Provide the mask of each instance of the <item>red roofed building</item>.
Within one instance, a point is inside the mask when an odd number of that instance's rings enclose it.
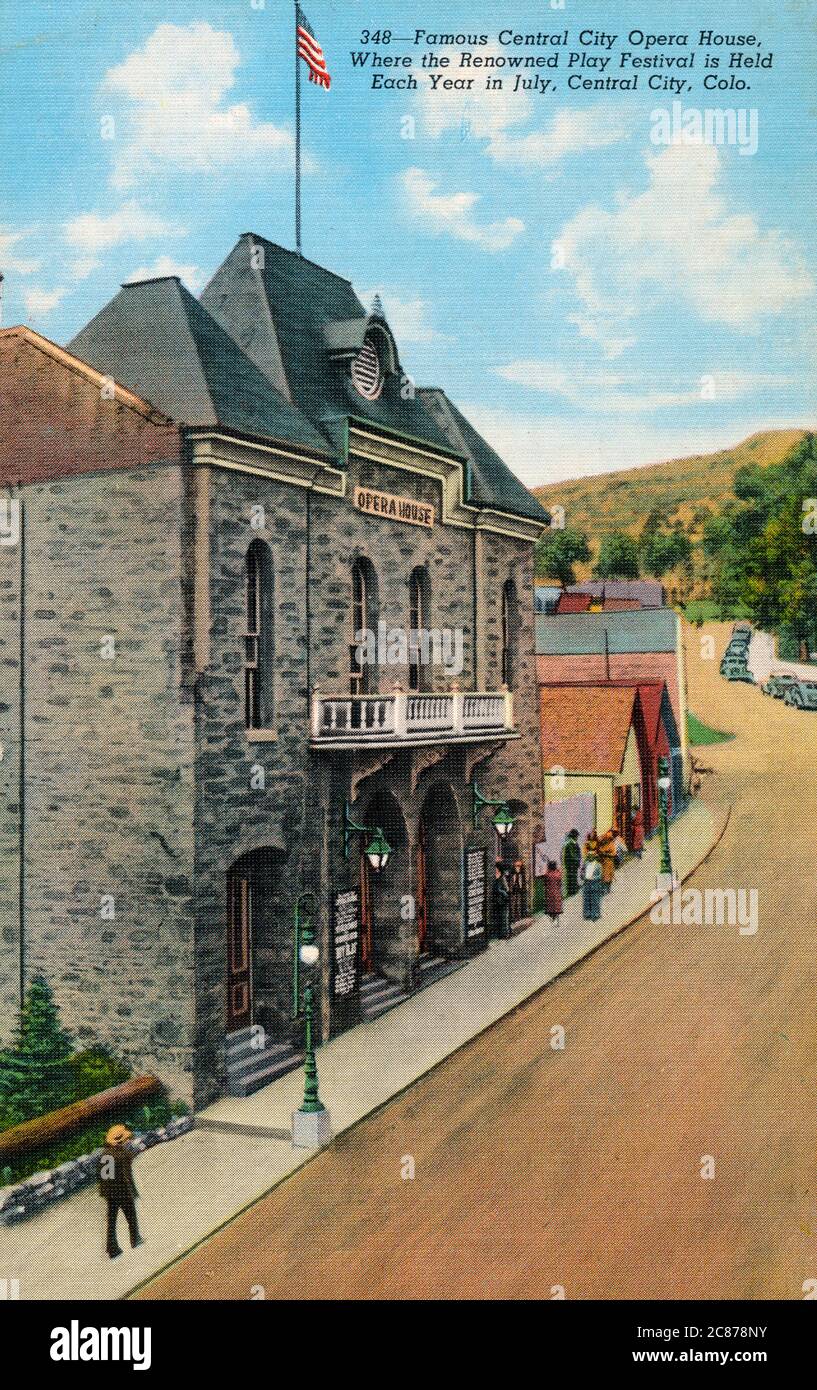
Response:
[[[540,687],[541,738],[546,802],[590,791],[596,798],[596,828],[602,830],[612,825],[630,844],[633,814],[640,808],[647,836],[658,826],[658,762],[665,757],[671,764],[682,756],[667,686],[663,680],[634,683],[610,680],[599,682],[556,682]],[[631,737],[638,758],[637,777],[633,776]],[[680,809],[670,796],[670,814]],[[563,775],[553,768],[564,768]]]
[[[589,611],[592,597],[588,594],[584,594],[563,592],[558,599],[555,611],[560,614],[569,613],[580,613]]]
[[[561,801],[582,794],[592,794],[595,805],[595,829],[603,831],[619,822],[618,828],[624,833],[627,827],[626,817],[639,808],[641,801],[642,754],[641,712],[637,689],[632,686],[578,685],[543,685],[540,690],[541,740],[545,802]]]

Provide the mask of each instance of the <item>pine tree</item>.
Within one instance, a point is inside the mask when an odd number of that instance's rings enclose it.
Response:
[[[0,1054],[0,1107],[6,1124],[18,1123],[58,1107],[66,1101],[66,1085],[71,1085],[67,1067],[61,1065],[73,1052],[73,1040],[60,1024],[59,1011],[50,988],[42,976],[36,976],[29,986],[20,1014],[12,1047]]]

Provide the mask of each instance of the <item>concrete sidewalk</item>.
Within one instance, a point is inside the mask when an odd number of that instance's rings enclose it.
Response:
[[[199,1114],[194,1132],[141,1154],[135,1167],[144,1246],[110,1263],[104,1253],[104,1205],[94,1190],[85,1191],[15,1227],[0,1230],[0,1277],[19,1280],[21,1299],[96,1299],[121,1297],[159,1271],[309,1160],[310,1152],[294,1150],[280,1135],[289,1130],[291,1113],[302,1099],[303,1075],[300,1069],[247,1098],[223,1098]],[[658,866],[658,843],[653,838],[640,861],[634,859],[620,871],[598,922],[583,922],[580,893],[570,900],[557,927],[541,914],[528,929],[512,940],[493,942],[488,950],[373,1022],[362,1024],[321,1047],[318,1054],[321,1097],[330,1110],[336,1135],[391,1098],[639,916],[648,908]],[[686,878],[710,850],[724,827],[701,802],[694,801],[670,830],[676,875]]]

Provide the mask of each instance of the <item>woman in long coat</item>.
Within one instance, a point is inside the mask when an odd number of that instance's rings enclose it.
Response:
[[[550,860],[544,878],[544,910],[551,919],[558,922],[563,908],[562,881],[562,874],[555,861]]]

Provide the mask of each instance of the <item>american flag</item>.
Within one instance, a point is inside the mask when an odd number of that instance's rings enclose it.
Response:
[[[304,60],[309,69],[309,80],[328,89],[330,88],[331,78],[328,72],[323,52],[303,12],[298,7],[297,12],[297,46],[298,56]]]

